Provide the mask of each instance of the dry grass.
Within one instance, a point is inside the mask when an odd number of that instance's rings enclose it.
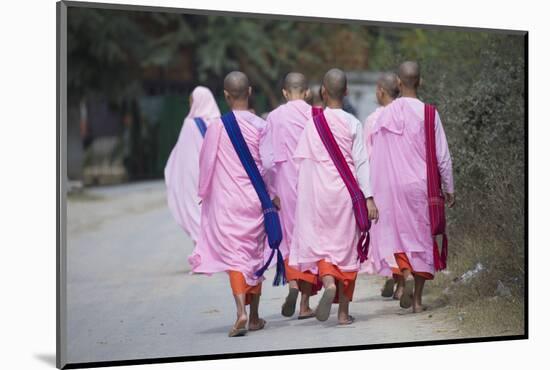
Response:
[[[435,300],[444,305],[466,336],[477,336],[522,334],[524,330],[525,254],[525,146],[525,65],[523,55],[523,39],[504,36],[491,36],[467,59],[463,58],[469,51],[463,50],[445,65],[432,58],[426,58],[423,64],[424,71],[430,70],[422,91],[426,101],[436,102],[443,120],[453,158],[457,203],[448,213],[449,251],[448,272],[437,277],[428,287]],[[475,269],[478,264],[484,267],[470,279],[460,278],[466,273]],[[462,69],[466,60],[473,63]]]
[[[523,256],[514,252],[513,244],[502,242],[491,241],[489,236],[480,235],[475,238],[462,238],[456,237],[452,243],[454,254],[450,257],[448,270],[444,273],[440,273],[434,281],[427,288],[427,293],[437,306],[446,306],[449,319],[455,323],[465,337],[475,337],[517,335],[524,334],[524,281]],[[462,274],[475,269],[477,263],[482,263],[483,268],[471,277],[464,279]],[[457,242],[462,239],[462,243]]]
[[[457,326],[465,336],[472,337],[500,336],[519,335],[524,334],[524,310],[523,299],[518,299],[514,297],[503,297],[495,296],[489,298],[481,299],[460,305],[456,304],[452,306],[449,315],[451,319],[456,320]]]

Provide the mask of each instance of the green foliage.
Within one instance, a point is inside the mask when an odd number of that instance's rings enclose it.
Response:
[[[469,269],[478,261],[488,267],[487,278],[490,282],[488,289],[493,291],[497,280],[504,281],[522,296],[524,280],[524,244],[525,226],[524,222],[525,194],[525,96],[524,85],[525,81],[523,37],[497,34],[481,34],[476,38],[461,37],[459,45],[449,44],[450,48],[445,58],[432,59],[424,64],[426,82],[423,94],[427,101],[436,103],[442,117],[452,153],[458,202],[456,209],[450,212],[449,225],[453,239],[452,258],[461,262],[454,267]],[[473,258],[468,261],[463,257],[468,254]],[[464,251],[473,247],[475,251]]]
[[[154,66],[172,66],[181,47],[195,43],[195,37],[187,18],[177,14],[161,13],[153,13],[68,7],[68,81],[69,97],[76,98],[99,96],[107,97],[111,100],[122,100],[136,97],[142,94],[142,85],[144,68]]]
[[[521,307],[524,290],[525,180],[525,69],[523,37],[495,33],[431,30],[384,29],[373,30],[370,40],[371,48],[370,64],[374,69],[393,70],[404,60],[416,60],[420,62],[422,71],[421,99],[436,104],[443,121],[453,159],[457,205],[448,212],[448,227],[450,235],[450,276],[435,282],[443,287],[449,286],[452,280],[481,262],[485,269],[479,280],[461,287],[460,292],[453,290],[453,305],[474,304],[465,302],[481,302],[494,295],[499,280],[512,290],[514,302]]]
[[[130,12],[112,11],[107,12],[95,9],[69,7],[68,13],[68,28],[67,37],[69,66],[68,67],[68,80],[69,98],[95,94],[113,96],[122,92],[128,94],[134,93],[139,89],[138,82],[139,64],[135,62],[142,57],[141,48],[145,40],[145,34],[136,22],[134,14]]]
[[[296,22],[214,16],[209,16],[201,27],[202,31],[197,40],[195,60],[200,81],[206,81],[210,78],[222,78],[230,70],[239,69],[246,73],[254,85],[258,87],[262,94],[267,96],[271,106],[276,105],[280,99],[279,89],[274,89],[283,74],[296,67],[296,61],[301,58],[305,60],[312,60],[315,56],[301,48],[311,39],[311,33],[302,32],[303,25]],[[319,26],[312,24],[308,24],[309,28]]]
[[[178,14],[152,13],[149,16],[152,21],[151,23],[156,26],[155,32],[150,35],[145,46],[147,51],[145,56],[141,61],[141,66],[145,67],[150,66],[172,66],[177,59],[175,57],[183,46],[195,45],[197,37],[190,23],[187,18]]]
[[[266,96],[271,108],[280,102],[279,84],[283,75],[293,69],[303,70],[317,79],[328,68],[338,64],[341,68],[355,69],[365,67],[368,31],[364,26],[310,22],[287,21],[219,16],[200,16],[176,14],[135,12],[81,8],[69,8],[68,42],[69,70],[69,91],[71,97],[92,96],[96,94],[122,99],[139,95],[145,69],[153,67],[164,69],[173,67],[180,59],[182,48],[189,48],[193,57],[193,70],[196,82],[211,85],[213,81],[218,83],[229,70],[242,69],[250,78],[256,91]],[[356,47],[350,49],[349,42]],[[365,63],[361,64],[361,54]]]

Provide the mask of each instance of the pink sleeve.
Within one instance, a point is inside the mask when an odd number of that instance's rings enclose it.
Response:
[[[265,127],[260,134],[260,154],[263,170],[263,178],[269,193],[273,196],[275,195],[274,182],[276,169],[274,161],[273,134],[273,123],[271,119],[271,114],[267,118],[267,123]]]
[[[374,113],[371,113],[367,118],[364,124],[364,128],[363,137],[365,141],[367,151],[369,158],[370,158],[372,151],[372,131],[374,124]]]
[[[260,133],[260,155],[262,163],[263,168],[267,171],[271,169],[274,165],[273,135],[273,124],[268,115],[267,119],[267,123],[264,129]]]
[[[217,156],[219,142],[223,128],[221,122],[218,120],[212,122],[208,127],[201,150],[199,158],[199,181],[198,196],[203,199],[208,196],[213,175]]]
[[[436,114],[435,130],[436,142],[436,153],[438,164],[439,171],[441,176],[442,187],[444,191],[450,193],[454,193],[454,183],[453,176],[452,161],[446,137],[440,118],[438,111]]]

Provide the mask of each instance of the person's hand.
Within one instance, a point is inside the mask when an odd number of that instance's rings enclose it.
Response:
[[[453,193],[445,193],[445,200],[447,204],[448,207],[451,208],[455,205],[455,194]]]
[[[379,213],[376,205],[374,201],[373,197],[370,197],[366,199],[366,203],[368,211],[368,216],[369,220],[375,220],[375,222],[377,222],[379,217]]]
[[[278,211],[281,209],[280,198],[277,196],[275,196],[272,200],[272,202],[275,207]]]

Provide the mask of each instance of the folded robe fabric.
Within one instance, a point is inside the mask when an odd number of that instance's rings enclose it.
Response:
[[[258,196],[263,210],[264,224],[269,246],[271,249],[271,254],[263,267],[256,272],[256,276],[261,277],[269,266],[275,254],[277,259],[277,264],[275,277],[273,285],[286,284],[285,273],[284,260],[279,248],[282,238],[282,231],[280,221],[277,210],[273,204],[262,177],[246,143],[232,111],[222,115],[222,122],[240,160]]]
[[[279,197],[282,206],[279,213],[283,231],[283,238],[279,247],[284,258],[288,258],[295,220],[298,173],[298,167],[293,159],[293,155],[306,123],[311,119],[311,106],[302,100],[292,100],[274,109],[268,116],[266,128],[262,133],[260,144],[260,152],[263,166],[266,172],[265,176],[266,184],[270,193]]]
[[[301,271],[318,272],[318,261],[322,260],[335,265],[343,272],[358,271],[360,266],[356,247],[359,239],[359,235],[349,194],[343,181],[321,140],[312,118],[307,122],[294,153],[294,158],[299,168],[297,190],[297,199],[294,231],[290,248],[289,265]],[[334,109],[325,109],[324,115],[349,167],[356,173],[355,163],[353,158],[354,138],[350,123],[344,114]]]
[[[241,272],[249,286],[255,286],[262,282],[265,278],[256,276],[255,272],[264,265],[264,252],[266,248],[266,235],[263,219],[263,211],[257,194],[235,150],[220,118],[210,121],[199,158],[199,196],[202,202],[200,235],[196,246],[188,259],[193,273],[210,274],[221,272],[234,271]],[[247,111],[237,109],[234,113],[243,136],[254,160],[263,175],[259,152],[260,137],[266,123],[263,119]]]
[[[372,175],[371,180],[373,195],[379,210],[379,220],[371,232],[374,246],[379,255],[373,257],[376,273],[391,275],[391,263],[395,258],[394,253],[405,253],[414,270],[435,274],[433,240],[430,224],[427,187],[426,138],[424,117],[425,109],[424,103],[414,98],[403,97],[396,99],[384,109],[375,123],[372,133],[373,146],[370,161]],[[435,135],[437,164],[443,188],[448,192],[453,192],[452,163],[443,127],[436,112],[435,119]]]
[[[270,193],[279,197],[281,206],[279,212],[283,233],[283,238],[279,247],[285,261],[286,281],[300,280],[316,284],[318,278],[309,272],[302,272],[289,266],[288,262],[289,250],[291,244],[295,221],[298,174],[298,166],[293,157],[298,142],[306,124],[312,118],[312,107],[303,100],[297,99],[288,101],[270,112],[266,119],[267,123],[266,128],[262,133],[260,144],[260,150],[263,166],[266,172],[264,178]],[[266,253],[270,254],[271,250],[266,248]],[[269,255],[265,254],[267,260]]]
[[[350,195],[353,207],[355,218],[360,234],[359,240],[357,246],[358,257],[361,263],[367,259],[368,253],[370,221],[368,218],[368,211],[366,205],[366,199],[343,155],[330,129],[323,112],[320,112],[312,118],[323,143],[342,179]]]
[[[382,254],[379,249],[383,248],[375,243],[373,238],[371,238],[369,246],[369,254],[366,262],[361,265],[361,271],[368,274],[383,275],[389,276],[397,274],[397,275],[401,274],[399,270],[398,266],[392,253]],[[363,128],[364,128],[363,137],[365,141],[367,152],[370,159],[372,156],[372,132],[376,122],[385,108],[385,107],[380,106],[368,116],[364,123]],[[384,258],[384,264],[388,265],[391,269],[385,269],[379,272],[377,266],[382,265],[380,258]],[[371,225],[371,236],[378,225],[377,224],[375,223]]]
[[[427,186],[428,204],[430,223],[433,240],[434,267],[437,272],[446,268],[446,264],[448,251],[448,244],[446,232],[445,205],[445,201],[441,189],[441,177],[439,172],[436,154],[435,129],[435,118],[436,110],[434,106],[425,103],[425,116],[424,120],[425,124],[426,146],[427,182]],[[442,251],[440,255],[436,237],[438,235],[442,235]]]

